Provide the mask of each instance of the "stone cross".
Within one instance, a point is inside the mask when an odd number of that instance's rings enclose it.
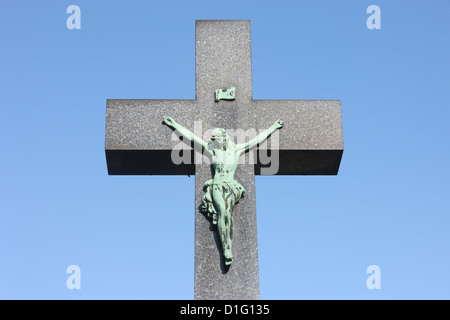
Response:
[[[255,174],[261,174],[268,165],[258,155],[254,165],[250,160],[238,165],[235,177],[246,189],[246,193],[234,210],[234,234],[233,249],[234,261],[228,269],[224,265],[216,232],[211,231],[211,223],[199,210],[204,193],[203,184],[211,178],[211,166],[207,162],[175,164],[172,160],[172,149],[181,142],[172,140],[172,131],[162,124],[163,117],[169,115],[185,127],[193,131],[197,122],[201,121],[203,130],[218,128],[247,130],[254,127],[257,131],[268,128],[277,119],[284,120],[284,128],[279,131],[277,152],[278,170],[273,174],[282,175],[337,175],[343,151],[343,142],[340,105],[340,101],[308,100],[252,100],[250,21],[196,21],[196,100],[107,100],[105,148],[109,175],[195,175],[195,282],[194,299],[259,299],[259,290],[255,190]],[[232,88],[235,99],[218,100],[216,90]],[[269,148],[273,135],[262,148]],[[195,159],[195,150],[191,149],[191,159]]]

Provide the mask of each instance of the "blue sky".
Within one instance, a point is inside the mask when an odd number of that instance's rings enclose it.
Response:
[[[345,151],[338,176],[256,177],[260,285],[261,299],[450,299],[450,282],[449,112],[450,91],[450,1],[384,1],[380,0],[324,1],[113,1],[60,0],[46,1],[0,0],[0,299],[193,299],[194,279],[194,176],[108,176],[104,151],[106,99],[195,99],[195,20],[245,19],[251,21],[253,89],[253,99],[341,99]],[[68,30],[66,7],[74,4],[81,8],[81,30]],[[366,7],[374,4],[381,8],[381,30],[368,30]],[[69,290],[66,285],[68,265],[78,265],[81,270],[81,290]],[[368,290],[366,283],[369,265],[379,265],[381,289]]]

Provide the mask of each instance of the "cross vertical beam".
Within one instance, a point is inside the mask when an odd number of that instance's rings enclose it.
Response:
[[[196,28],[196,82],[197,98],[200,104],[204,104],[200,120],[208,128],[240,129],[255,128],[255,120],[252,116],[251,43],[249,21],[197,21]],[[250,164],[239,164],[234,178],[247,189],[246,196],[236,205],[234,213],[234,231],[233,250],[234,260],[229,270],[222,260],[221,247],[217,232],[211,232],[211,224],[198,209],[204,194],[203,185],[211,176],[211,169],[209,165],[196,165],[196,180],[195,263],[195,299],[259,299],[259,278],[256,221],[256,208],[254,166]],[[226,89],[224,88],[236,87],[236,100],[214,102],[213,95],[216,89]]]

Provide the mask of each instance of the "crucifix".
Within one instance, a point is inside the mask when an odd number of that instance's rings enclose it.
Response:
[[[109,175],[195,175],[195,282],[194,299],[259,299],[259,282],[256,223],[255,175],[337,175],[343,151],[342,128],[340,102],[336,100],[252,100],[250,21],[214,21],[196,21],[196,100],[127,100],[111,99],[107,101],[105,150]],[[225,206],[230,194],[233,198],[232,210],[220,210],[220,196]],[[217,155],[225,156],[229,150],[234,150],[232,163],[220,160]],[[173,161],[178,152],[184,152],[191,161]],[[174,134],[182,139],[187,148],[176,150],[181,141],[172,138]],[[252,162],[249,149],[253,146],[259,148]],[[232,136],[228,135],[229,130],[242,133]],[[219,219],[229,219],[221,222],[222,226],[218,228]],[[246,159],[236,163],[239,157]],[[210,158],[203,161],[205,154]],[[200,123],[202,130],[196,130]]]

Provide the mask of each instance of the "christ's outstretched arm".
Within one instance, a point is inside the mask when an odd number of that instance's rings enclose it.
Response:
[[[179,124],[169,116],[164,116],[163,118],[164,124],[165,124],[179,133],[185,138],[191,142],[193,142],[199,145],[205,150],[209,152],[208,147],[208,143],[203,140],[192,132]]]
[[[279,119],[269,128],[265,131],[261,133],[257,136],[251,140],[245,143],[236,145],[236,149],[239,154],[240,154],[247,151],[253,147],[265,141],[272,133],[278,129],[281,129],[283,126],[283,120]]]

